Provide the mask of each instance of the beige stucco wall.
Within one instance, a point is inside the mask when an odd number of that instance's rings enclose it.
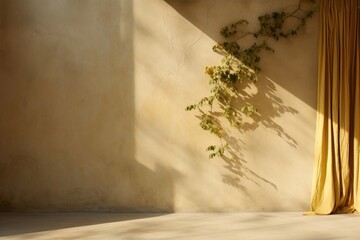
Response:
[[[221,26],[242,17],[254,20],[261,13],[295,4],[297,0],[198,0],[194,1],[174,0],[165,1],[159,0],[55,0],[0,0],[0,211],[84,211],[250,211],[254,210],[277,211],[306,211],[310,194],[315,123],[317,18],[313,18],[297,38],[273,44],[276,55],[266,54],[263,60],[263,75],[253,91],[253,99],[261,115],[246,133],[234,133],[231,144],[237,152],[231,159],[209,159],[204,149],[217,140],[199,128],[197,118],[191,113],[183,111],[186,105],[194,103],[208,92],[207,80],[203,73],[204,66],[218,63],[219,59],[210,49],[219,38],[218,30]]]

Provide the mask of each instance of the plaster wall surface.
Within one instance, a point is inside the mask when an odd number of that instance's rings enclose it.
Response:
[[[316,108],[317,16],[310,20],[297,37],[279,42],[270,42],[276,54],[264,54],[262,61],[263,72],[257,85],[249,84],[249,91],[259,112],[257,119],[243,132],[229,130],[228,141],[235,153],[222,158],[209,159],[204,149],[218,140],[202,130],[194,114],[184,111],[186,106],[194,103],[208,94],[209,86],[204,71],[205,66],[218,64],[221,58],[210,49],[220,39],[219,28],[242,17],[254,22],[259,14],[297,4],[296,0],[225,0],[170,0],[166,1],[156,0],[56,0],[0,0],[0,211],[153,211],[306,211],[310,197],[315,129]]]

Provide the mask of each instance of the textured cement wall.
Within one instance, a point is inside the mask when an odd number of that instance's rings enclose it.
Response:
[[[200,211],[248,211],[255,210],[278,211],[292,211],[307,210],[311,184],[315,122],[317,19],[313,18],[297,38],[272,44],[277,54],[265,54],[263,61],[263,74],[257,85],[252,87],[252,98],[261,115],[244,133],[233,132],[229,144],[236,149],[234,155],[224,159],[209,159],[204,149],[217,140],[199,128],[197,118],[191,113],[184,111],[185,106],[193,103],[208,93],[209,88],[203,70],[205,66],[219,63],[219,57],[210,50],[218,39],[220,27],[239,18],[255,20],[258,14],[296,4],[297,0],[198,0],[194,1],[174,0],[103,0],[0,0],[0,211],[7,211]]]

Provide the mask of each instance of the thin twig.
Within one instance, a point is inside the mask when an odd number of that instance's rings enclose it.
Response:
[[[235,40],[238,40],[245,37],[250,35],[254,35],[256,33],[251,32],[247,32],[247,33],[236,38]]]

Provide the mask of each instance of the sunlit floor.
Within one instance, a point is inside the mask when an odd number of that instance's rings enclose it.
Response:
[[[360,215],[304,216],[300,213],[274,213],[262,212],[260,213],[188,213],[166,214],[102,213],[60,213],[38,214],[20,214],[0,213],[0,239],[207,239],[242,239],[246,240],[257,239],[295,240],[344,239],[360,239]]]

